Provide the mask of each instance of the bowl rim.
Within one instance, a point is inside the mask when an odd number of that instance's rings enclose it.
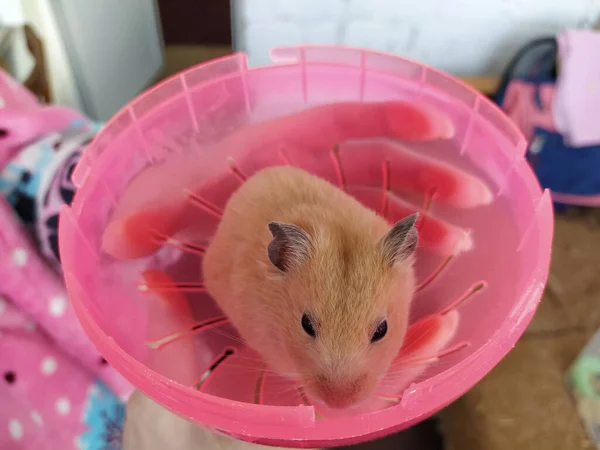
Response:
[[[538,223],[543,232],[538,237],[538,262],[531,279],[512,310],[488,341],[475,352],[451,367],[431,378],[410,385],[405,391],[406,395],[398,405],[364,415],[317,421],[313,406],[283,407],[251,404],[223,399],[174,382],[147,367],[123,350],[96,322],[85,300],[86,294],[67,266],[63,268],[68,293],[75,312],[86,334],[108,362],[135,387],[165,407],[203,426],[240,439],[266,445],[284,445],[288,447],[314,448],[357,443],[383,436],[415,424],[438,411],[462,395],[488,373],[512,348],[532,318],[548,277],[553,226],[552,200],[548,191],[542,191],[532,170],[528,169],[521,173],[537,186],[540,196],[532,221]],[[266,70],[277,65],[306,65],[305,54],[307,49],[359,52],[362,56],[369,54],[382,55],[419,66],[423,69],[440,74],[469,91],[500,113],[506,125],[520,138],[515,151],[525,153],[525,138],[500,108],[473,88],[452,76],[423,64],[389,53],[342,46],[300,46],[275,48],[270,52],[274,60],[281,49],[296,51],[301,60],[272,64],[248,69],[246,54],[239,52],[200,64],[168,78],[140,94],[112,117],[97,137],[102,135],[108,127],[137,101],[174,80],[200,68],[237,59],[242,71]],[[79,188],[70,208],[65,205],[60,209],[59,244],[62,255],[69,251],[69,236],[76,232],[76,214],[85,198],[90,183],[85,183],[91,168],[90,154],[94,151],[95,138],[81,158],[79,170],[75,170],[73,178]],[[424,393],[435,400],[436,407],[431,407],[431,401],[420,402]]]

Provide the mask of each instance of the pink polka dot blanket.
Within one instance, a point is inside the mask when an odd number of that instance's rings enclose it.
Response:
[[[132,387],[106,363],[88,340],[70,306],[62,281],[57,240],[58,214],[61,204],[70,204],[75,191],[70,177],[83,149],[101,127],[76,111],[56,106],[41,106],[31,94],[0,70],[0,206],[0,450],[29,449],[83,449],[112,450],[120,448],[120,431],[124,416],[123,402],[132,391]]]

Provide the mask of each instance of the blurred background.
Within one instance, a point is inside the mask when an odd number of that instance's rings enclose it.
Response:
[[[600,17],[600,0],[231,0],[177,1],[171,0],[0,0],[0,65],[44,101],[78,109],[93,119],[104,121],[140,92],[167,76],[200,62],[236,51],[247,52],[250,65],[268,64],[270,47],[303,44],[341,44],[391,52],[442,69],[460,77],[494,99],[517,124],[529,140],[528,156],[543,186],[570,197],[556,203],[557,213],[552,269],[545,295],[535,318],[516,348],[478,385],[435,418],[391,438],[364,447],[472,450],[520,449],[561,450],[594,448],[600,438],[600,369],[581,368],[576,364],[582,352],[600,361],[600,338],[593,338],[600,324],[600,217],[596,208],[600,192],[600,99],[594,95],[600,91],[600,38],[592,30]],[[582,114],[597,118],[583,131],[575,126]],[[594,386],[582,397],[573,390],[580,384]],[[576,98],[576,103],[544,100],[549,93],[554,100]],[[559,123],[557,117],[576,117]]]
[[[30,24],[43,42],[46,55],[46,71],[54,102],[83,108],[93,118],[106,119],[138,92],[161,77],[202,61],[234,50],[247,52],[251,66],[269,63],[269,49],[275,46],[318,43],[356,46],[396,53],[457,75],[470,76],[500,75],[517,50],[535,37],[552,35],[566,28],[591,27],[600,16],[600,3],[596,0],[455,0],[451,2],[439,0],[421,0],[417,2],[405,0],[302,0],[247,0],[187,2],[180,0],[130,0],[126,3],[116,0],[3,0],[0,9],[0,25],[6,28]],[[9,57],[11,69],[20,76],[31,70],[32,64],[23,51],[25,45],[16,32],[14,54]]]

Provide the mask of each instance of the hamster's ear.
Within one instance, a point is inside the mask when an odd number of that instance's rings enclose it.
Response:
[[[416,248],[418,240],[418,232],[415,226],[419,213],[414,213],[397,222],[392,228],[381,240],[381,245],[383,249],[384,256],[391,266],[404,261],[412,255]]]
[[[296,225],[277,222],[270,222],[268,226],[273,238],[268,247],[268,256],[271,263],[281,271],[286,272],[304,262],[308,256],[310,240],[309,235],[302,229]]]

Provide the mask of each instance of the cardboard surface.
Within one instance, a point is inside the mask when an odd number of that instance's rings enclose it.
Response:
[[[526,450],[537,449],[550,450],[593,449],[594,445],[589,438],[564,379],[568,369],[600,325],[600,279],[598,275],[600,264],[600,210],[570,210],[567,214],[557,216],[550,279],[541,304],[531,324],[522,338],[504,360],[474,388],[441,413],[442,425],[445,434],[447,450]]]

